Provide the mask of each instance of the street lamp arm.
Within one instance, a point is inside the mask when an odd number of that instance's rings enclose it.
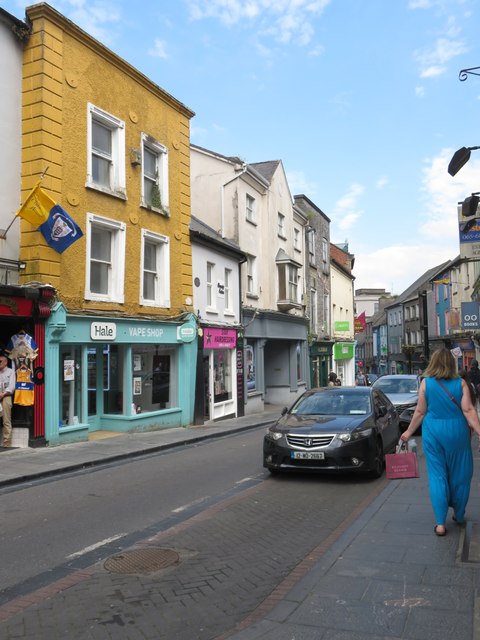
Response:
[[[480,76],[480,67],[473,67],[475,68],[464,69],[460,70],[459,75],[459,81],[463,81],[467,80],[469,74],[472,75]]]

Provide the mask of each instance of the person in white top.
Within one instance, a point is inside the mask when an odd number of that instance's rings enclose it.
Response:
[[[0,354],[0,401],[2,405],[3,435],[3,441],[2,445],[5,449],[11,446],[12,430],[11,418],[12,410],[12,400],[15,389],[15,374],[13,370],[8,367],[8,359],[4,354]]]

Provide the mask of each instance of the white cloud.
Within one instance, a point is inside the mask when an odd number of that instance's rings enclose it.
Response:
[[[310,43],[314,33],[312,20],[321,15],[331,0],[186,0],[191,20],[199,20],[209,18],[219,19],[225,25],[230,26],[243,22],[248,24],[257,30],[260,35],[267,36],[282,44],[294,42],[300,46],[304,46]]]
[[[434,77],[440,75],[446,71],[446,65],[451,59],[468,51],[468,49],[463,41],[455,39],[459,32],[459,30],[451,17],[447,24],[445,35],[438,37],[433,47],[417,50],[412,54],[418,64],[420,69],[420,77]]]
[[[343,230],[350,229],[360,217],[363,212],[359,209],[357,201],[364,192],[364,187],[357,183],[353,183],[345,195],[340,198],[335,204],[332,214],[332,222],[334,222],[336,228]]]
[[[477,157],[474,150],[469,161],[453,178],[448,173],[447,168],[455,149],[443,149],[438,155],[425,161],[421,191],[421,208],[416,217],[419,227],[411,229],[413,243],[406,245],[391,245],[372,250],[366,248],[355,252],[355,263],[354,274],[356,278],[355,288],[384,288],[393,293],[400,294],[421,276],[425,271],[457,256],[459,251],[457,205],[480,187],[480,151]]]
[[[419,231],[424,237],[434,241],[458,244],[457,204],[479,188],[480,164],[480,157],[475,158],[475,150],[471,156],[470,161],[453,177],[448,174],[447,169],[454,152],[454,149],[443,149],[438,156],[426,161],[426,165],[423,170],[422,191],[424,206],[423,222],[419,227]]]
[[[306,178],[304,173],[300,171],[287,171],[287,179],[290,190],[293,195],[304,194],[308,197],[313,200],[317,189],[317,185],[312,182],[308,182]]]
[[[153,47],[148,50],[148,54],[153,57],[158,57],[164,59],[168,57],[166,49],[166,42],[159,39],[155,39]]]
[[[96,0],[92,2],[88,0],[68,0],[65,2],[51,2],[51,4],[92,36],[108,46],[112,44],[115,35],[112,31],[112,24],[122,24],[122,17],[118,3],[111,0]]]
[[[376,183],[376,188],[380,190],[382,189],[389,184],[389,179],[385,176],[383,176],[379,178]]]
[[[448,247],[435,245],[427,243],[414,243],[407,245],[394,245],[367,252],[354,252],[355,258],[355,264],[353,273],[356,279],[354,288],[383,288],[393,294],[400,294],[412,284],[428,270],[446,261],[454,258],[457,254]]]

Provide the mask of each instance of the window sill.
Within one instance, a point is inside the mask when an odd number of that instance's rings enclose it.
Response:
[[[149,205],[141,201],[140,206],[140,207],[147,210],[152,212],[157,213],[166,217],[170,217],[170,211],[168,207],[162,207],[160,208]]]
[[[92,182],[87,182],[85,185],[86,188],[103,193],[103,194],[108,195],[127,201],[126,189],[124,187],[120,187],[119,190],[113,190],[108,188],[101,185],[96,184]]]
[[[155,308],[170,308],[170,302],[168,301],[162,302],[158,301],[154,301],[144,300],[141,299],[139,304],[142,306],[146,307]]]
[[[209,307],[206,307],[205,312],[205,313],[213,315],[218,315],[218,313],[219,313],[217,309]]]
[[[256,294],[246,292],[246,298],[256,300],[260,299],[258,298],[260,297]]]
[[[224,316],[231,317],[235,317],[235,312],[232,310],[224,310]]]
[[[287,240],[287,239],[286,235],[283,234],[279,232],[278,234],[277,232],[277,236],[281,239],[283,240]]]
[[[258,226],[256,221],[248,219],[249,218],[246,218],[246,222],[252,225],[253,226],[257,227]]]
[[[89,292],[88,292],[86,293],[85,294],[85,300],[89,301],[98,302],[113,303],[120,304],[124,304],[124,299],[116,299],[112,297],[93,294]]]

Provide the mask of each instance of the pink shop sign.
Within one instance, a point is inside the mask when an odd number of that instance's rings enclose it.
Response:
[[[236,347],[236,330],[232,329],[208,328],[204,328],[204,348],[209,349],[230,349]]]

